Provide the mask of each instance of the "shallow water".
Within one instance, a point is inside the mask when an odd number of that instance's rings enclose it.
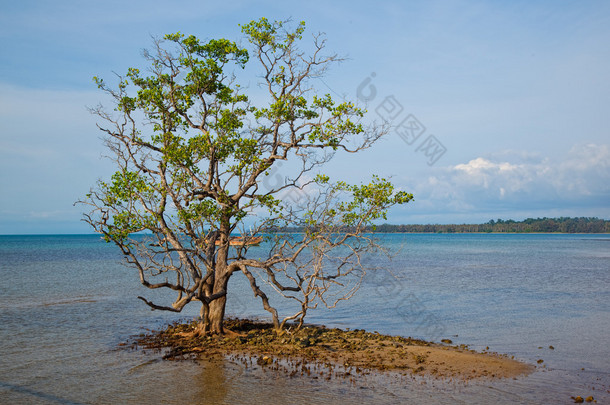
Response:
[[[458,344],[509,354],[535,365],[539,358],[544,361],[534,374],[509,381],[469,383],[443,382],[393,375],[360,377],[353,381],[338,376],[330,380],[290,377],[225,361],[202,364],[160,361],[160,354],[116,349],[118,344],[132,335],[142,333],[178,318],[193,317],[199,312],[195,306],[180,315],[149,310],[136,296],[160,297],[140,286],[135,272],[121,265],[116,249],[93,236],[0,236],[0,340],[0,403],[45,404],[49,403],[84,404],[123,403],[256,403],[271,400],[289,403],[400,403],[570,403],[570,396],[593,396],[601,403],[610,403],[610,339],[610,237],[595,235],[380,235],[381,242],[397,254],[391,261],[379,255],[369,261],[380,270],[369,272],[357,296],[332,311],[316,311],[308,321],[346,328],[357,328],[434,340],[449,338]],[[241,277],[234,277],[227,311],[232,315],[267,317]]]

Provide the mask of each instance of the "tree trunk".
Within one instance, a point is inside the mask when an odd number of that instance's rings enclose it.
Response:
[[[209,331],[213,334],[223,334],[224,332],[223,323],[225,314],[226,300],[226,295],[225,295],[210,302],[208,311]],[[228,283],[230,275],[225,273],[216,276],[213,291],[214,294],[222,291],[227,291]]]
[[[217,294],[223,291],[227,292],[228,283],[231,273],[228,266],[228,259],[230,231],[229,222],[230,216],[222,218],[219,234],[220,247],[217,252],[216,258],[214,279],[212,289],[212,295]],[[209,331],[213,334],[224,334],[223,324],[226,304],[226,294],[209,302],[208,311]]]
[[[200,310],[200,317],[199,324],[196,331],[196,334],[200,335],[204,335],[208,333],[210,329],[209,312],[209,306],[206,302],[202,302],[202,306]]]
[[[200,320],[195,332],[196,335],[205,335],[209,333],[210,329],[209,304],[205,300],[206,297],[210,297],[212,295],[213,287],[212,283],[213,277],[205,281],[204,285],[201,290],[200,294],[199,299],[202,305],[200,311]]]
[[[226,296],[217,299],[210,303],[209,318],[209,326],[211,334],[224,334],[223,322],[225,313],[226,300]]]

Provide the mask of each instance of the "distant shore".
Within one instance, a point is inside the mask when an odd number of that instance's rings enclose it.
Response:
[[[545,218],[530,218],[520,221],[498,219],[482,224],[416,224],[412,225],[406,224],[399,225],[389,224],[384,224],[368,227],[367,231],[374,233],[468,233],[498,233],[502,234],[511,233],[552,234],[556,233],[575,234],[610,234],[610,221],[593,217],[584,217],[570,218],[566,217],[554,218]],[[277,228],[269,229],[270,232],[302,232],[306,229],[300,226],[295,228]]]
[[[514,378],[532,373],[535,367],[496,353],[476,352],[463,345],[455,347],[449,339],[440,344],[415,339],[356,330],[329,329],[318,326],[307,326],[296,332],[288,330],[278,334],[273,331],[272,325],[256,321],[234,319],[227,321],[226,328],[230,331],[224,336],[197,336],[193,334],[195,323],[181,323],[170,325],[166,329],[139,336],[131,343],[131,347],[165,350],[164,359],[195,359],[222,356],[246,366],[266,368],[293,376],[300,374],[316,378],[338,376],[355,376],[376,371],[391,371],[407,374],[460,380]]]

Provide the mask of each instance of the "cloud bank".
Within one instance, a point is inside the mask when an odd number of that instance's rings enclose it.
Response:
[[[544,156],[524,151],[505,151],[487,156],[473,158],[467,162],[435,169],[424,178],[409,181],[417,202],[402,213],[413,217],[407,222],[457,222],[456,217],[468,222],[476,222],[499,217],[517,219],[530,216],[589,216],[610,217],[610,145],[577,144],[564,157]]]

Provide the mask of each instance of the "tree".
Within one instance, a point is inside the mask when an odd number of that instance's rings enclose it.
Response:
[[[224,38],[204,41],[177,33],[155,41],[153,52],[143,52],[149,64],[148,76],[133,67],[112,86],[96,76],[96,85],[110,96],[115,110],[109,111],[101,105],[91,110],[105,123],[97,126],[103,131],[117,170],[109,181],[100,181],[81,202],[91,207],[83,218],[107,241],[118,245],[130,266],[137,268],[142,285],[152,289],[165,288],[175,291],[177,299],[169,306],[138,297],[154,309],[180,312],[189,302],[201,302],[201,332],[222,333],[228,282],[233,274],[242,272],[248,279],[252,289],[272,318],[276,329],[281,329],[289,319],[302,323],[307,311],[320,303],[330,307],[355,293],[365,270],[360,263],[361,255],[378,247],[363,230],[376,219],[385,218],[388,207],[409,202],[414,196],[396,189],[385,179],[374,176],[370,184],[354,185],[332,181],[320,168],[338,152],[354,153],[369,147],[386,132],[385,128],[363,124],[364,111],[351,102],[335,102],[330,95],[317,96],[311,82],[340,58],[324,55],[324,38],[315,34],[310,54],[298,49],[306,26],[303,22],[290,29],[293,25],[263,18],[240,27],[253,53]],[[262,69],[261,83],[267,99],[265,104],[251,102],[237,81],[251,59]],[[248,256],[250,245],[266,229],[279,226],[301,226],[305,232],[291,235],[270,234],[262,244],[270,249],[264,259]],[[299,311],[281,318],[260,283],[266,283],[282,295],[299,303]],[[269,176],[277,176],[279,162],[286,162],[282,181],[269,186]],[[232,234],[241,233],[239,242]]]

